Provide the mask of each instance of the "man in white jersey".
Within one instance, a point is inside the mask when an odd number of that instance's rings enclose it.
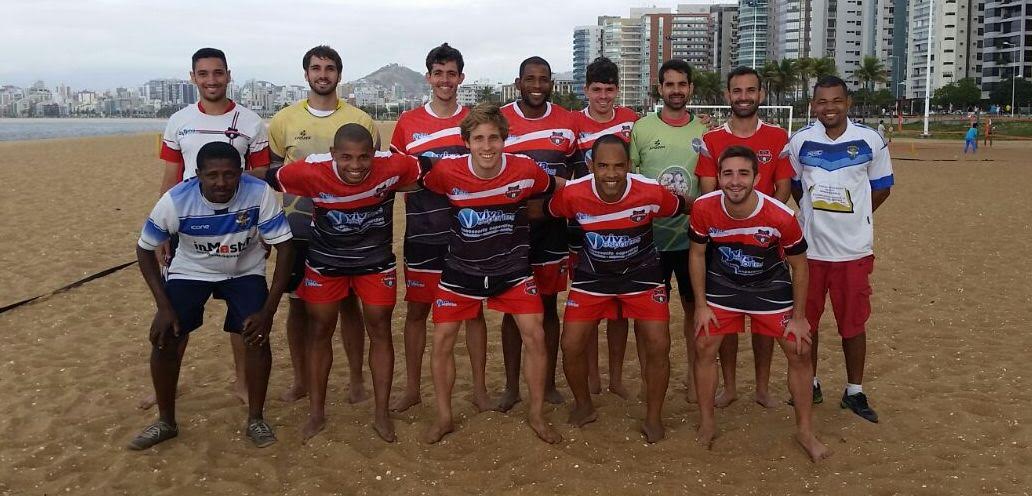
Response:
[[[869,421],[878,422],[878,414],[869,406],[862,384],[866,355],[866,322],[871,312],[869,276],[873,270],[873,213],[888,197],[894,182],[892,166],[887,145],[874,129],[854,123],[846,117],[852,102],[846,85],[839,77],[827,76],[818,80],[814,87],[812,107],[818,121],[796,132],[789,141],[788,149],[795,174],[793,181],[793,195],[800,207],[799,219],[809,246],[808,253],[809,283],[806,310],[812,333],[813,403],[821,403],[823,397],[816,374],[817,366],[818,327],[825,305],[825,296],[829,292],[845,358],[848,384],[839,404]]]
[[[231,77],[224,52],[213,48],[201,48],[192,55],[191,81],[198,87],[199,103],[185,107],[171,116],[164,132],[159,155],[165,164],[159,196],[175,185],[196,175],[198,150],[207,143],[218,141],[229,143],[239,154],[244,168],[251,169],[268,166],[270,159],[265,125],[257,114],[227,98],[226,89]],[[234,392],[241,401],[247,402],[247,395],[243,366],[244,345],[237,335],[231,335],[236,373]],[[176,237],[154,249],[161,267],[168,267],[175,248]],[[139,406],[144,409],[154,406],[154,397],[142,401]]]
[[[150,328],[149,338],[152,345],[150,367],[159,413],[158,421],[144,429],[128,446],[134,450],[146,449],[178,435],[175,413],[175,394],[182,358],[190,332],[202,325],[205,304],[211,295],[226,301],[227,313],[223,326],[224,331],[240,335],[246,346],[244,363],[247,379],[249,408],[246,435],[257,447],[265,447],[277,441],[271,428],[262,417],[271,364],[269,337],[273,318],[286,285],[293,254],[290,231],[275,193],[262,181],[242,174],[240,156],[230,144],[213,141],[201,147],[197,155],[197,177],[181,183],[162,195],[144,225],[136,252],[141,271],[158,307]],[[165,280],[162,276],[153,250],[178,233],[180,241]],[[262,242],[276,247],[276,266],[270,291],[265,285],[265,251]]]

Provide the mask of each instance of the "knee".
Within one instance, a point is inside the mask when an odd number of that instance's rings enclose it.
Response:
[[[566,331],[562,333],[560,343],[564,355],[578,355],[583,352],[586,346],[590,333],[574,332]]]
[[[366,329],[370,339],[371,343],[378,344],[378,343],[391,342],[392,340],[390,325],[389,319],[387,322],[370,320],[366,325]]]

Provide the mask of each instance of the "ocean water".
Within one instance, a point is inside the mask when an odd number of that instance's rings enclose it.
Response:
[[[0,123],[0,141],[26,140],[113,135],[148,133],[161,133],[164,129],[167,119],[88,118],[1,118]]]

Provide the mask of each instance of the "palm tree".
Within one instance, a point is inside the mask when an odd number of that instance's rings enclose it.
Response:
[[[838,75],[838,73],[834,58],[830,57],[824,57],[814,60],[813,75],[818,79],[825,76],[833,76]]]
[[[865,56],[854,72],[854,78],[865,88],[863,105],[866,107],[869,102],[866,101],[873,92],[873,86],[876,84],[884,84],[888,82],[888,72],[884,64],[877,57],[869,56]]]
[[[804,57],[796,60],[795,63],[795,67],[798,77],[802,84],[803,96],[803,101],[809,101],[809,94],[810,80],[815,77],[815,59],[808,57]]]
[[[710,71],[698,71],[693,74],[694,94],[698,99],[701,104],[718,104],[722,96],[720,78],[718,73]]]
[[[765,89],[768,96],[768,101],[773,100],[780,100],[774,97],[778,95],[783,91],[783,80],[778,62],[772,60],[766,62],[760,72],[764,80]]]

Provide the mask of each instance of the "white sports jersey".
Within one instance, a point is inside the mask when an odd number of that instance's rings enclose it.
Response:
[[[847,121],[846,131],[837,139],[829,138],[823,125],[818,121],[799,130],[791,137],[787,146],[794,173],[793,183],[802,189],[799,220],[809,247],[807,251],[808,258],[833,262],[855,260],[873,254],[873,224],[871,191],[890,188],[894,183],[892,166],[887,145],[874,129]]]
[[[241,177],[237,192],[230,201],[224,204],[211,203],[202,195],[199,179],[186,180],[172,188],[160,198],[144,225],[138,245],[146,250],[152,250],[175,234],[179,233],[179,243],[168,271],[168,279],[183,279],[207,281],[219,281],[240,276],[265,274],[265,250],[258,241],[258,236],[268,244],[275,244],[291,239],[291,232],[276,194],[265,182],[246,174]]]
[[[196,173],[196,162],[197,154],[201,147],[209,142],[218,141],[228,142],[240,153],[245,169],[250,169],[267,166],[271,163],[268,145],[268,135],[265,124],[256,113],[231,101],[229,109],[221,115],[209,115],[204,113],[202,104],[190,105],[178,111],[171,116],[164,132],[160,154],[160,158],[167,161],[182,164],[180,181],[194,177]]]

